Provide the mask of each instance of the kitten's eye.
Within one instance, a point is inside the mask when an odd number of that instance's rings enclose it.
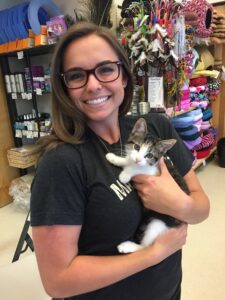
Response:
[[[134,149],[137,151],[141,150],[140,149],[140,145],[136,144],[134,144]]]

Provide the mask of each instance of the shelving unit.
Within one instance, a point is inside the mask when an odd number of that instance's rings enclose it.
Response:
[[[38,104],[40,97],[44,97],[44,93],[39,95],[36,90],[33,89],[32,66],[35,65],[34,61],[38,61],[40,57],[44,55],[50,55],[54,49],[54,45],[47,45],[45,46],[40,46],[32,48],[25,49],[22,51],[5,53],[0,55],[0,63],[2,71],[3,77],[6,75],[12,74],[16,71],[21,68],[21,73],[24,73],[24,68],[28,68],[29,70],[32,92],[28,93],[30,97],[30,100],[25,100],[20,93],[9,93],[6,88],[6,84],[3,84],[2,88],[4,89],[8,108],[12,132],[13,133],[14,143],[16,147],[20,147],[28,143],[34,143],[42,134],[40,127],[40,120]],[[18,111],[22,111],[22,114],[26,113],[30,110],[34,112],[34,122],[37,124],[36,129],[32,129],[26,130],[21,129],[21,136],[17,134],[19,130],[14,126],[19,114]],[[20,169],[20,174],[22,175],[26,174],[27,170],[25,169]],[[25,131],[32,134],[25,136]],[[38,66],[40,63],[38,62]]]
[[[1,106],[0,121],[1,124],[0,129],[0,184],[0,207],[4,206],[11,202],[12,198],[8,194],[8,188],[12,180],[19,176],[19,170],[15,168],[10,167],[6,158],[6,153],[8,149],[14,146],[14,142],[12,134],[11,125],[10,119],[6,102],[6,96],[4,92],[3,85],[4,87],[2,72],[0,72],[0,108]]]

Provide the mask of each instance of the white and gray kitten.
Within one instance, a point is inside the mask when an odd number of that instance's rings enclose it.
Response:
[[[160,175],[160,170],[158,164],[159,159],[164,155],[164,160],[170,173],[178,184],[187,194],[189,193],[188,188],[183,178],[174,167],[172,162],[169,157],[165,156],[166,152],[173,147],[176,142],[175,139],[160,140],[149,136],[146,122],[144,118],[139,118],[135,124],[130,135],[127,143],[125,146],[126,155],[124,157],[118,156],[113,153],[106,153],[106,159],[112,164],[123,168],[123,169],[119,176],[119,180],[123,183],[128,183],[132,178],[134,176],[138,174],[155,175],[155,176]],[[141,225],[137,234],[138,243],[130,241],[126,241],[117,246],[119,253],[128,253],[137,251],[153,243],[156,238],[170,228],[181,224],[181,222],[173,217],[152,211],[147,213],[145,219]]]

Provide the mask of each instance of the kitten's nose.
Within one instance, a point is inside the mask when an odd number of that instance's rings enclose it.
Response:
[[[142,157],[136,157],[135,160],[136,163],[140,163],[142,159],[140,158]]]

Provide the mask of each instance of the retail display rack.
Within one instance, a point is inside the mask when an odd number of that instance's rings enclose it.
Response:
[[[48,61],[50,61],[50,57],[54,47],[54,45],[46,45],[37,47],[25,49],[21,51],[10,52],[2,54],[0,54],[0,62],[3,75],[5,82],[4,86],[7,102],[11,125],[14,137],[15,147],[20,147],[27,144],[34,144],[39,137],[47,134],[50,127],[51,120],[50,119],[50,114],[39,111],[38,105],[39,97],[52,91],[50,87],[45,88],[45,79],[42,73],[40,78],[38,73],[34,74],[35,67],[32,61],[34,59],[39,61],[39,55],[41,60],[41,55],[49,55]],[[18,166],[21,170],[21,175],[26,174],[25,166],[22,168]],[[48,75],[48,83],[50,86],[50,72]],[[23,107],[24,109],[24,116],[23,113]],[[20,76],[18,80],[18,75]],[[40,82],[35,82],[37,80]]]

